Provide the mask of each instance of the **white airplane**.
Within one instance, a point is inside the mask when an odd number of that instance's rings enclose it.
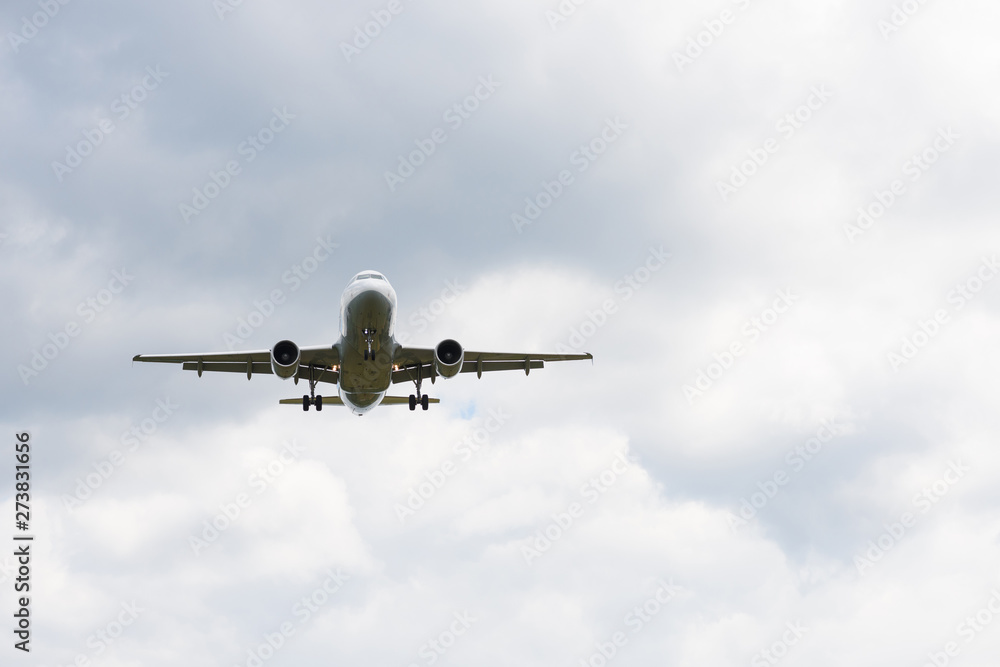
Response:
[[[280,400],[280,404],[300,404],[306,412],[312,404],[318,412],[325,405],[343,405],[359,416],[380,405],[408,404],[411,411],[419,404],[427,411],[429,403],[439,403],[439,399],[429,397],[421,392],[422,379],[429,378],[433,384],[437,376],[449,379],[460,373],[475,372],[480,379],[484,371],[523,370],[526,375],[533,369],[543,368],[545,361],[593,359],[592,354],[522,354],[467,351],[455,340],[445,339],[434,348],[404,347],[395,341],[396,294],[384,275],[375,271],[364,271],[354,276],[342,295],[340,313],[340,339],[331,345],[300,347],[288,340],[279,341],[271,350],[194,354],[136,355],[132,361],[172,363],[182,364],[182,369],[198,371],[199,378],[205,371],[246,373],[248,380],[255,374],[273,374],[283,379],[308,380],[310,393],[299,398]],[[390,384],[413,381],[417,392],[407,397],[385,396]],[[338,385],[338,397],[326,398],[314,392],[319,381]]]

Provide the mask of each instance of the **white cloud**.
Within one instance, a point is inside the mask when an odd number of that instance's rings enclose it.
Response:
[[[81,655],[103,665],[246,664],[287,621],[296,630],[264,664],[388,663],[579,664],[622,630],[628,639],[611,661],[716,665],[750,662],[782,642],[790,622],[809,628],[780,661],[789,664],[921,664],[956,640],[963,665],[986,664],[997,653],[991,625],[967,643],[955,627],[987,605],[996,579],[995,341],[999,282],[986,281],[972,299],[954,297],[996,250],[996,119],[994,3],[927,4],[886,39],[878,28],[895,3],[584,3],[552,29],[548,14],[561,3],[402,3],[403,9],[348,63],[341,45],[385,6],[243,3],[220,19],[209,2],[154,7],[69,5],[1,62],[0,260],[6,373],[1,419],[8,432],[33,431],[34,656],[46,664],[68,664]],[[331,408],[318,414],[275,403],[305,390],[273,378],[223,377],[129,364],[134,353],[224,349],[223,336],[309,252],[319,236],[333,238],[339,249],[244,345],[262,349],[287,336],[304,345],[334,340],[341,288],[361,268],[385,271],[400,296],[399,328],[422,346],[453,336],[469,349],[549,351],[566,343],[594,353],[595,361],[423,385],[443,402],[425,413],[384,406],[361,420]],[[502,84],[396,192],[383,177],[485,75]],[[188,225],[177,210],[265,124],[275,108],[287,107],[296,118]],[[51,166],[156,64],[170,75],[61,182]],[[124,266],[136,278],[26,385],[18,373]],[[179,405],[71,512],[63,499],[129,445],[121,438],[167,398]],[[509,219],[565,168],[575,181],[520,235]],[[629,127],[585,172],[570,157],[616,116]],[[145,610],[100,657],[89,640],[133,600]],[[627,614],[655,594],[657,577],[683,588],[634,634]],[[971,468],[924,512],[918,497],[958,461]],[[732,529],[732,516],[781,472],[789,475],[744,526]],[[622,286],[660,246],[672,256],[626,299]],[[916,177],[911,166],[944,127],[959,137]],[[831,95],[790,133],[778,124],[824,85]],[[900,365],[891,358],[940,311],[948,319]],[[831,418],[840,430],[803,466],[791,462]],[[260,489],[253,476],[280,456],[287,441],[304,448]],[[5,6],[0,23],[16,33],[37,5]],[[887,209],[852,241],[844,230],[875,202]],[[800,297],[762,330],[779,289]],[[190,541],[221,515],[217,537],[196,555]],[[547,530],[556,537],[529,565],[522,549]],[[702,372],[718,376],[691,402],[683,392]],[[747,179],[724,202],[718,188],[743,166]],[[857,563],[879,540],[892,546],[860,574]],[[477,619],[446,648],[455,613]],[[745,165],[771,138],[781,140],[762,165]],[[691,38],[703,42],[692,64],[676,67]],[[618,455],[628,455],[628,470],[599,481]],[[446,281],[458,281],[463,293],[444,305]],[[916,519],[899,537],[892,533],[906,511]],[[322,588],[334,572],[347,577],[335,592]],[[485,437],[490,411],[508,417]],[[13,489],[7,485],[1,508],[12,517]],[[399,520],[413,493],[424,503]],[[884,203],[895,179],[906,191]],[[301,600],[325,600],[305,616]]]

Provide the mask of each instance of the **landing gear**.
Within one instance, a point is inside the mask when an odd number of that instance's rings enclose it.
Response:
[[[314,379],[314,367],[310,365],[309,368],[309,377],[310,395],[304,395],[302,400],[303,410],[308,412],[310,404],[315,405],[317,411],[322,411],[322,396],[315,395],[315,388],[318,380]]]
[[[366,328],[362,330],[363,337],[364,336],[367,348],[364,354],[364,360],[374,360],[374,353],[372,348],[377,331],[373,329]]]
[[[418,403],[421,405],[422,410],[428,410],[429,404],[429,397],[425,394],[421,394],[421,388],[422,380],[420,367],[417,367],[417,377],[413,380],[416,387],[416,394],[411,394],[409,397],[409,409],[414,412]]]

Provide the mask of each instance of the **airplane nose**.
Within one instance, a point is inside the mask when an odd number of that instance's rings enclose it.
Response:
[[[389,305],[389,300],[385,295],[378,291],[374,290],[369,290],[358,296],[364,309],[383,309]]]

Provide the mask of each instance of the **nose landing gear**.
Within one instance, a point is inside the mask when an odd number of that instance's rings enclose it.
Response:
[[[373,344],[377,331],[374,329],[365,328],[361,331],[365,339],[367,349],[364,353],[364,360],[374,360],[374,353],[372,349]]]

